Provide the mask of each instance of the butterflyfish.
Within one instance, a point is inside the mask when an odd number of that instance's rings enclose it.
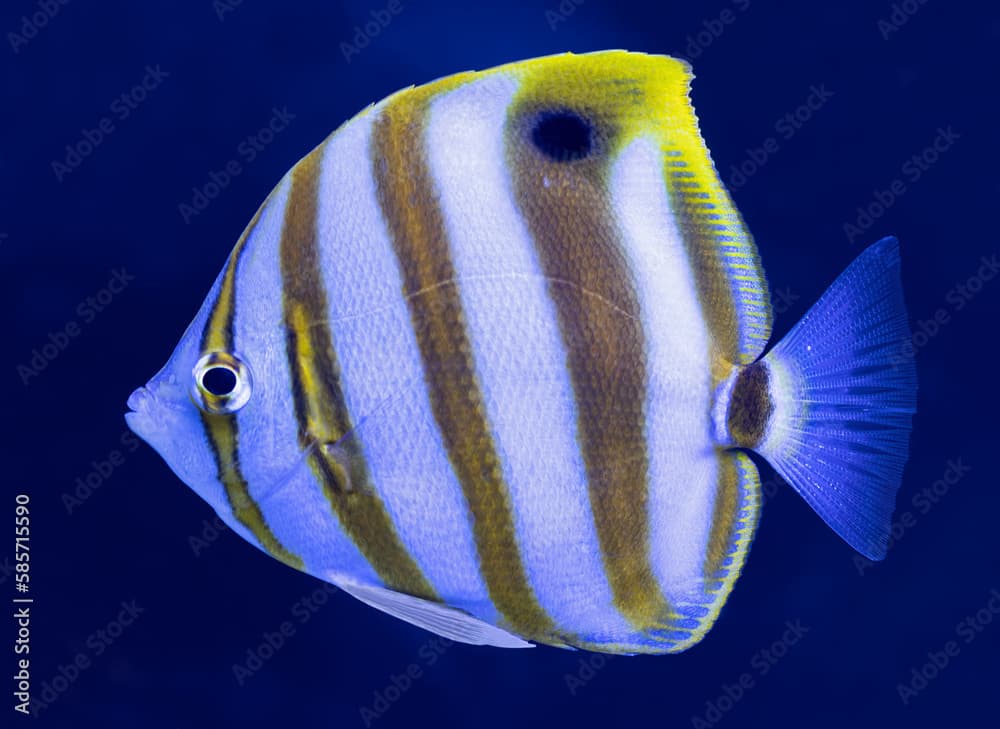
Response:
[[[540,644],[622,654],[683,652],[710,630],[744,565],[761,509],[761,481],[750,451],[761,455],[847,544],[871,560],[884,557],[917,397],[913,359],[896,357],[908,336],[897,240],[885,237],[860,254],[781,341],[767,351],[774,310],[755,244],[714,166],[689,99],[690,66],[672,57],[610,51],[555,55],[452,76],[397,92],[351,119],[291,168],[256,212],[166,366],[128,399],[127,422],[236,533],[272,557],[334,585],[379,610],[453,640],[511,648]]]

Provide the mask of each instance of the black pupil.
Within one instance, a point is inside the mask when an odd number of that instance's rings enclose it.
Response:
[[[584,158],[591,152],[592,142],[591,127],[587,120],[570,111],[544,112],[539,118],[532,132],[532,141],[541,152],[556,161],[570,161]]]
[[[231,394],[237,384],[237,378],[235,373],[229,368],[220,366],[216,366],[208,369],[202,376],[202,385],[205,390],[216,396],[225,396]]]

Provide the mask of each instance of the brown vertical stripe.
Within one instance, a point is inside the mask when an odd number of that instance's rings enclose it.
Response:
[[[323,144],[293,168],[280,245],[280,262],[283,282],[286,346],[301,447],[309,452],[309,463],[342,527],[388,587],[404,593],[437,601],[436,593],[402,543],[382,502],[371,486],[360,446],[351,436],[353,426],[340,383],[341,372],[333,345],[325,290],[320,271],[321,261],[317,228],[319,177]]]
[[[516,538],[509,493],[503,477],[476,376],[458,290],[455,285],[441,285],[456,279],[442,218],[425,156],[423,140],[429,96],[442,90],[438,84],[402,93],[385,107],[373,130],[372,155],[378,198],[391,235],[403,279],[403,289],[423,361],[430,401],[454,470],[462,486],[469,507],[481,569],[491,600],[506,620],[508,628],[525,637],[559,643],[550,618],[541,607],[526,575]]]
[[[267,524],[259,507],[249,494],[249,486],[239,467],[239,446],[237,414],[217,415],[201,412],[201,420],[217,466],[219,480],[223,483],[229,506],[237,521],[248,529],[270,555],[297,569],[304,569],[301,558],[289,552],[274,535]],[[250,234],[257,224],[270,199],[270,195],[257,211],[238,241],[227,263],[217,297],[211,308],[201,339],[202,354],[213,352],[232,352],[236,311],[236,278],[239,264]]]
[[[615,605],[639,631],[666,628],[671,613],[651,568],[647,504],[648,472],[644,415],[647,380],[644,339],[637,293],[620,244],[608,190],[609,154],[617,133],[608,122],[592,112],[576,110],[594,126],[591,155],[571,162],[551,159],[535,147],[533,129],[546,110],[537,106],[538,95],[523,91],[525,99],[534,99],[536,106],[519,106],[511,111],[506,132],[508,165],[512,171],[515,196],[535,243],[557,312],[578,409],[577,435],[586,467],[592,512]]]

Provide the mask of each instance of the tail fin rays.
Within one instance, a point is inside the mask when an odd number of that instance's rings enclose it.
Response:
[[[756,448],[831,527],[853,547],[870,559],[882,559],[886,553],[892,512],[907,455],[911,420],[916,408],[916,371],[912,358],[899,356],[910,334],[901,290],[899,246],[895,238],[885,238],[870,246],[838,278],[794,328],[763,360],[769,371],[774,409],[765,437]]]

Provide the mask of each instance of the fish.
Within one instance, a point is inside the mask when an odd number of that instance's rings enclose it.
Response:
[[[898,240],[885,237],[861,252],[790,331],[768,350],[775,310],[754,240],[714,166],[689,97],[692,72],[687,62],[663,55],[602,51],[548,56],[451,76],[400,91],[358,113],[292,167],[257,210],[165,366],[128,399],[127,424],[242,538],[284,564],[320,579],[385,613],[457,642],[513,648],[540,644],[614,654],[677,654],[699,643],[713,626],[745,564],[761,511],[761,480],[751,452],[763,458],[847,544],[872,561],[884,558],[916,408],[917,379],[913,358],[899,357],[909,337]]]

